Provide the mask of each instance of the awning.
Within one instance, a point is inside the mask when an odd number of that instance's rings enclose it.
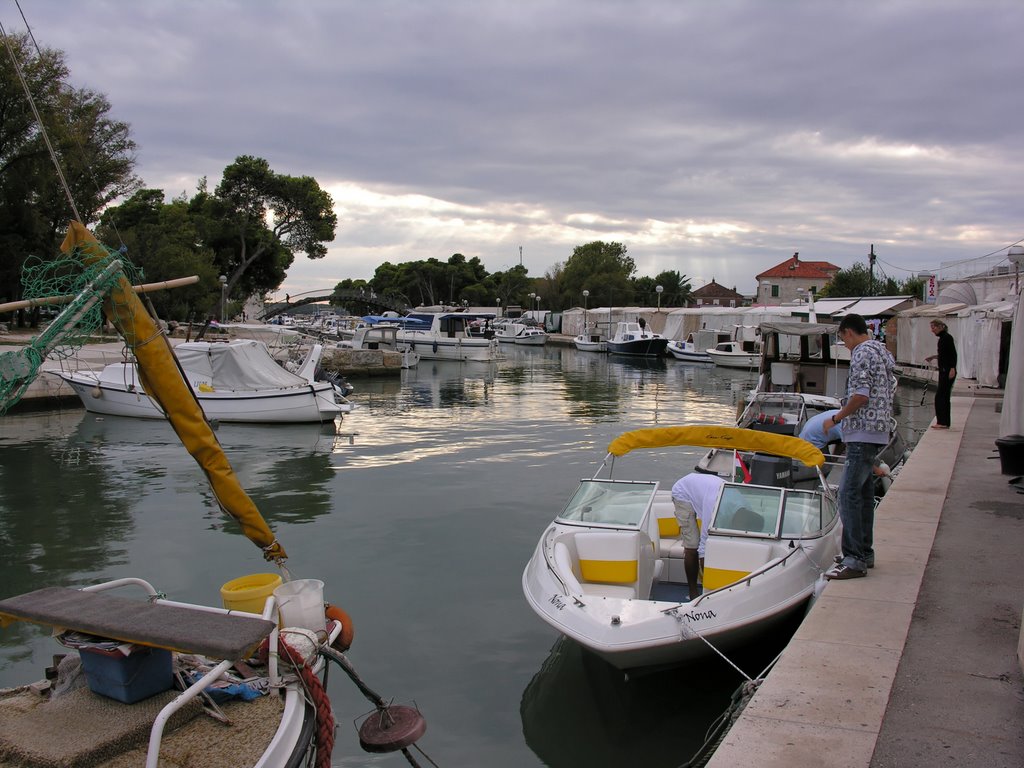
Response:
[[[888,313],[896,313],[903,309],[903,305],[912,304],[913,298],[906,296],[898,297],[881,297],[863,298],[840,310],[832,313],[832,317],[842,317],[849,314],[858,314],[864,317],[873,317]],[[816,303],[815,310],[819,311]]]

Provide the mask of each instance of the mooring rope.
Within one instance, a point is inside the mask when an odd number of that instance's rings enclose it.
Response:
[[[331,768],[331,757],[335,740],[335,723],[329,698],[323,685],[301,654],[280,637],[278,655],[294,667],[315,707],[317,725],[316,736],[316,768]]]

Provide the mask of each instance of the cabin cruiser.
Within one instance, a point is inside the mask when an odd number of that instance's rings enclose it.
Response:
[[[424,327],[406,327],[397,333],[397,341],[408,344],[422,359],[489,362],[499,358],[497,341],[472,334],[468,328],[478,317],[464,313],[450,312],[440,313],[410,313],[405,319],[423,321]]]

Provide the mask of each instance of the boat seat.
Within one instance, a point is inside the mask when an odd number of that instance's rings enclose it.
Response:
[[[663,558],[683,558],[684,552],[683,543],[680,537],[681,532],[678,518],[676,516],[676,509],[675,504],[669,495],[668,501],[656,500],[652,508],[652,512],[658,526],[658,557]]]
[[[623,598],[636,598],[639,572],[639,541],[637,533],[601,532],[577,533],[575,540],[579,561],[582,592],[587,595]]]
[[[5,626],[11,620],[23,620],[43,625],[82,632],[105,638],[184,653],[199,654],[215,659],[232,660],[246,658],[275,628],[275,622],[254,617],[210,612],[125,598],[98,592],[89,592],[63,587],[49,587],[0,601],[0,626]]]
[[[745,577],[768,563],[772,556],[772,545],[768,542],[719,537],[713,534],[708,540],[703,577],[703,584],[705,591],[715,590],[733,583]]]

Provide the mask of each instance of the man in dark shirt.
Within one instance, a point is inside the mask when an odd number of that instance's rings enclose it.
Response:
[[[935,398],[935,406],[936,423],[932,425],[932,429],[949,429],[951,422],[951,407],[950,400],[954,382],[956,377],[957,353],[953,337],[949,333],[945,323],[937,319],[930,322],[930,329],[937,338],[937,355],[927,357],[926,362],[937,360],[938,370],[937,392]]]

